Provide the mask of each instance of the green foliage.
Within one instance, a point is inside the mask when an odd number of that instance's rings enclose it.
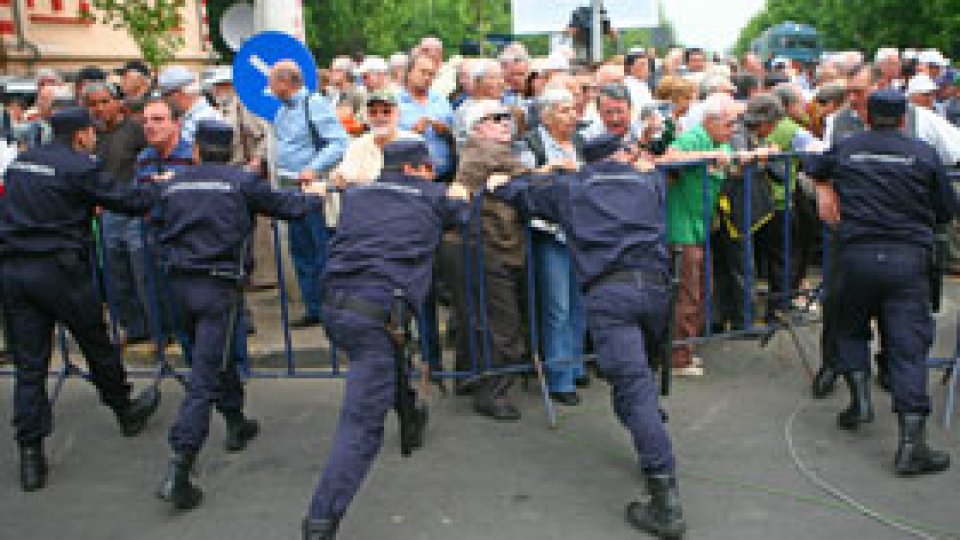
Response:
[[[748,50],[753,39],[770,26],[786,21],[810,24],[818,29],[824,37],[827,49],[853,49],[872,51],[882,46],[911,47],[936,47],[954,56],[960,54],[960,0],[861,0],[854,2],[847,0],[767,0],[766,8],[750,19],[741,32],[734,49],[738,54]]]
[[[126,30],[138,47],[144,60],[156,71],[164,64],[173,59],[176,53],[184,44],[184,38],[174,31],[181,26],[180,10],[185,6],[185,0],[92,0],[90,4],[93,11],[86,16],[99,20],[104,24],[109,24],[118,29]]]

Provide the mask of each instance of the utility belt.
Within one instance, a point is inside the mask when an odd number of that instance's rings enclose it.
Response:
[[[66,249],[42,251],[36,251],[14,250],[4,252],[0,252],[0,260],[44,260],[56,263],[62,267],[67,268],[74,268],[82,266],[85,268],[90,264],[89,251],[84,248],[78,248],[74,249]]]
[[[670,283],[669,278],[666,274],[643,269],[630,269],[626,270],[617,270],[600,275],[588,283],[585,289],[588,292],[597,286],[602,284],[615,283],[634,283],[640,286],[647,284],[662,287],[668,287]]]
[[[386,307],[381,304],[341,290],[327,290],[324,299],[324,304],[326,308],[351,312],[384,325],[392,332],[404,327],[411,317],[411,311],[404,300],[403,317],[396,316],[397,306]]]

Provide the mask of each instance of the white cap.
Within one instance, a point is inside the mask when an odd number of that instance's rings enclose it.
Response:
[[[570,68],[570,64],[569,59],[564,56],[557,54],[552,54],[547,57],[542,66],[542,71],[568,71]]]
[[[906,92],[908,96],[927,93],[936,91],[938,88],[936,84],[932,81],[928,75],[924,74],[918,74],[909,81]]]
[[[331,66],[331,70],[344,71],[351,71],[353,68],[353,62],[347,57],[342,56],[333,59]]]
[[[884,60],[887,58],[895,56],[899,58],[899,49],[892,47],[884,47],[878,49],[875,55],[874,62],[879,62]]]
[[[929,64],[942,65],[943,58],[940,52],[934,49],[929,49],[921,52],[918,57],[919,62],[923,64]]]
[[[790,60],[784,57],[776,57],[771,62],[771,66],[775,67],[778,66],[785,67],[790,67],[791,63]]]
[[[504,113],[509,113],[508,108],[498,101],[494,100],[480,100],[468,105],[468,109],[465,113],[465,124],[468,132],[472,132],[476,124],[485,118],[495,114]]]
[[[409,58],[406,54],[402,53],[395,53],[389,57],[388,63],[390,67],[396,67],[407,66],[409,63]]]
[[[158,80],[158,86],[161,92],[165,93],[174,91],[191,85],[196,83],[196,77],[194,73],[185,67],[180,65],[166,67],[159,75]]]
[[[213,70],[212,70],[204,82],[208,85],[213,85],[227,83],[232,83],[233,81],[232,66],[218,66]]]
[[[382,57],[376,56],[367,56],[359,68],[359,72],[362,74],[370,72],[388,72],[388,67],[386,62]]]

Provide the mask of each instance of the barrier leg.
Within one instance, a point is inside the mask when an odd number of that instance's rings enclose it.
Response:
[[[471,368],[471,377],[475,377],[478,373],[478,360],[476,324],[474,308],[474,295],[472,275],[473,270],[470,244],[471,240],[471,228],[472,218],[462,229],[461,237],[463,242],[464,274],[466,293],[465,297],[466,301],[466,311],[467,327],[461,330],[468,333],[468,350],[470,358]]]
[[[750,330],[753,325],[753,303],[755,283],[754,254],[753,247],[752,224],[752,187],[755,168],[749,165],[744,169],[744,185],[745,203],[742,228],[743,254],[743,330]]]
[[[543,366],[539,352],[539,342],[536,312],[536,282],[534,248],[530,229],[528,225],[525,229],[527,251],[527,273],[528,295],[528,319],[531,353],[536,374],[547,414],[548,424],[551,429],[557,429],[557,419],[554,405],[550,397]]]
[[[712,268],[712,260],[710,234],[712,219],[712,180],[709,174],[709,165],[703,164],[703,199],[704,235],[704,325],[705,335],[708,337],[712,335],[712,292],[711,288]]]
[[[58,373],[56,382],[49,398],[51,405],[55,404],[67,379],[73,375],[82,375],[82,372],[75,366],[70,361],[66,331],[62,325],[57,325],[57,336],[61,352],[62,365]]]
[[[116,299],[113,293],[112,283],[107,254],[107,249],[104,239],[103,224],[102,220],[94,218],[93,227],[95,232],[96,246],[92,254],[91,264],[94,271],[93,276],[96,288],[94,289],[101,292],[100,297],[106,301],[111,339],[115,346],[122,346],[119,336]],[[98,269],[102,282],[98,277]]]
[[[163,378],[168,375],[173,376],[181,385],[186,386],[186,381],[169,363],[165,355],[166,339],[163,333],[162,322],[162,311],[158,295],[157,277],[154,273],[153,260],[149,246],[149,240],[146,226],[142,224],[141,231],[143,244],[144,274],[147,292],[147,306],[149,322],[154,339],[156,350],[155,355],[157,367],[153,379],[150,384],[154,389],[158,390]]]
[[[281,318],[282,328],[284,343],[284,351],[287,370],[287,375],[294,375],[296,370],[293,357],[291,337],[289,326],[289,321],[288,302],[282,257],[278,221],[273,219],[272,223],[276,265],[280,300]],[[332,343],[329,344],[332,361],[335,362],[336,355]]]

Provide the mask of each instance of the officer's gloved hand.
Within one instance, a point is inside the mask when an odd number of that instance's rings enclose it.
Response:
[[[461,183],[455,182],[450,184],[447,190],[446,196],[451,199],[458,199],[466,201],[470,200],[470,193]]]
[[[509,175],[501,174],[494,174],[489,177],[487,181],[487,189],[491,192],[504,185],[510,181]]]
[[[326,195],[327,191],[327,186],[326,182],[318,181],[313,182],[305,183],[301,186],[304,193],[308,194],[322,197]]]

